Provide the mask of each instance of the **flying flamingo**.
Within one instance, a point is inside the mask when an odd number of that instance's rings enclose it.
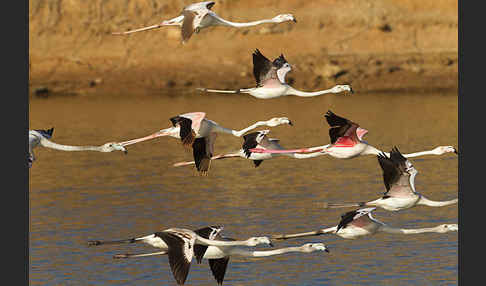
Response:
[[[285,82],[285,77],[288,72],[291,71],[291,67],[282,54],[272,62],[268,59],[267,59],[257,48],[253,54],[253,72],[257,86],[253,88],[240,89],[234,90],[219,90],[203,88],[197,88],[198,90],[217,93],[246,93],[260,99],[266,99],[275,98],[288,95],[294,95],[302,97],[311,97],[329,93],[339,93],[345,91],[353,92],[353,91],[350,85],[337,85],[330,89],[313,92],[307,92],[296,90]]]
[[[230,158],[237,158],[239,157],[252,160],[255,167],[258,167],[264,160],[273,158],[277,156],[286,156],[298,159],[302,159],[316,157],[321,155],[316,152],[310,154],[288,153],[279,154],[265,153],[253,153],[249,150],[252,148],[275,149],[285,150],[279,143],[280,139],[270,138],[267,136],[270,130],[263,130],[261,131],[254,132],[243,136],[244,141],[241,149],[237,151],[230,153],[213,156],[210,160],[214,160]],[[191,165],[195,164],[195,161],[191,161],[189,162],[181,162],[173,164],[175,167]]]
[[[329,130],[329,135],[331,140],[331,144],[309,148],[289,150],[274,150],[259,148],[254,148],[250,149],[251,152],[260,153],[287,153],[302,152],[307,153],[318,152],[322,155],[329,155],[336,158],[343,159],[348,159],[364,155],[378,155],[382,153],[388,156],[391,154],[382,151],[368,144],[363,138],[368,132],[368,130],[362,128],[356,123],[342,117],[338,116],[329,110],[325,115],[326,120],[331,127]],[[403,154],[404,157],[408,158],[426,155],[440,155],[452,152],[458,154],[457,150],[452,146],[439,146],[431,150],[407,154]]]
[[[221,18],[217,14],[210,10],[215,3],[216,2],[211,1],[201,2],[192,4],[185,7],[183,9],[180,16],[167,20],[163,21],[159,24],[123,32],[116,32],[111,34],[118,35],[124,35],[142,31],[160,28],[164,26],[181,26],[181,30],[182,42],[184,43],[189,40],[193,33],[198,33],[201,29],[213,26],[227,26],[237,28],[241,28],[253,26],[266,23],[280,23],[288,21],[296,22],[295,17],[291,14],[280,14],[271,19],[267,19],[243,23],[236,23]]]
[[[112,142],[99,146],[77,146],[63,145],[55,143],[49,140],[52,136],[54,128],[46,130],[29,130],[29,153],[28,164],[31,169],[32,164],[35,159],[33,149],[39,146],[58,150],[67,151],[94,151],[103,152],[122,151],[126,154],[127,152],[125,148],[118,143]]]
[[[206,175],[209,169],[214,147],[215,140],[218,133],[225,133],[240,137],[247,132],[260,126],[266,125],[272,127],[284,124],[292,125],[291,121],[286,117],[273,118],[267,121],[259,121],[248,127],[239,131],[234,130],[223,127],[213,121],[205,118],[205,112],[195,112],[178,115],[170,118],[173,127],[161,130],[148,136],[119,143],[122,147],[162,136],[169,136],[181,139],[183,145],[187,147],[192,146],[195,163],[197,169],[202,175]]]
[[[397,211],[410,208],[419,205],[423,205],[435,207],[445,206],[457,203],[458,199],[446,201],[433,201],[426,198],[415,190],[414,179],[418,172],[413,166],[410,161],[403,157],[396,146],[390,153],[389,157],[384,154],[378,154],[378,161],[383,171],[383,177],[386,191],[382,197],[373,201],[354,203],[330,204],[332,203],[325,204],[325,207],[329,208],[352,207],[375,206],[391,211]]]
[[[139,242],[143,242],[157,248],[163,249],[164,254],[168,254],[170,266],[174,277],[179,285],[183,285],[187,277],[193,256],[197,257],[198,261],[201,261],[203,255],[207,252],[207,248],[202,246],[232,247],[237,246],[255,246],[261,244],[273,246],[268,237],[252,237],[246,240],[240,241],[235,240],[231,241],[215,240],[216,236],[222,228],[216,225],[215,227],[209,227],[194,231],[188,229],[178,228],[171,228],[149,235],[141,237],[121,240],[109,241],[102,241],[96,240],[92,241],[88,241],[88,245],[91,246],[106,244],[134,243]],[[207,234],[207,238],[200,236]],[[162,254],[161,252],[156,254]]]
[[[408,234],[431,233],[445,233],[454,231],[458,231],[458,224],[442,224],[435,227],[411,229],[397,228],[388,226],[382,222],[377,220],[372,217],[371,212],[377,208],[375,207],[370,207],[347,212],[341,216],[341,220],[337,226],[309,232],[294,234],[274,235],[271,239],[279,240],[300,237],[304,237],[325,234],[335,234],[340,237],[347,239],[354,239],[369,235],[372,235],[381,232],[396,234]]]
[[[309,243],[296,247],[289,247],[264,251],[251,251],[243,247],[237,246],[212,246],[194,245],[194,255],[196,258],[197,263],[201,263],[203,259],[207,259],[212,273],[218,284],[222,285],[230,257],[240,256],[241,257],[265,257],[287,253],[294,252],[309,253],[317,251],[324,251],[329,252],[328,248],[322,243]],[[215,226],[211,226],[194,231],[199,235],[208,239],[212,240],[216,239],[224,241],[233,241],[235,239],[223,237],[219,234],[223,227]],[[120,254],[114,255],[114,258],[128,258],[143,257],[168,254],[168,251],[162,251],[158,252],[141,254]],[[177,278],[178,283],[185,282],[186,277]],[[191,262],[183,259],[184,263],[189,264]]]

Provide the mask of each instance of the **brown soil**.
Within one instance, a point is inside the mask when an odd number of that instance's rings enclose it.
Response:
[[[355,92],[457,90],[458,84],[458,4],[456,0],[286,0],[218,0],[212,10],[222,17],[234,21],[249,21],[271,17],[283,13],[293,13],[298,23],[266,24],[249,28],[210,27],[193,36],[185,45],[181,44],[179,27],[170,27],[124,36],[113,36],[111,32],[131,29],[153,24],[177,16],[185,5],[196,1],[166,0],[109,0],[76,1],[68,0],[29,0],[29,46],[30,82],[31,92],[45,86],[52,92],[79,94],[102,92],[115,94],[128,92],[147,93],[167,88],[183,88],[191,90],[199,86],[222,89],[254,86],[251,53],[257,48],[271,60],[282,53],[294,68],[287,80],[296,88],[308,91],[329,88],[338,83],[351,83]]]

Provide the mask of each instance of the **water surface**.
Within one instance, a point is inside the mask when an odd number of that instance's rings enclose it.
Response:
[[[241,158],[213,161],[209,177],[198,177],[192,167],[171,167],[174,162],[192,160],[192,153],[185,150],[175,138],[161,138],[129,146],[129,153],[67,152],[40,148],[36,149],[37,160],[30,171],[30,285],[176,285],[170,270],[167,257],[161,256],[113,261],[112,256],[118,253],[157,251],[146,245],[131,245],[86,247],[89,239],[119,239],[148,234],[171,227],[197,228],[213,224],[225,225],[225,236],[244,239],[250,236],[307,231],[337,225],[342,213],[351,209],[321,209],[322,202],[359,201],[375,199],[385,191],[380,167],[375,156],[360,157],[350,160],[340,160],[324,156],[302,160],[283,157],[265,161],[257,168],[249,161]],[[30,129],[55,128],[52,140],[61,144],[80,145],[100,145],[107,142],[133,139],[170,126],[169,117],[186,112],[205,111],[208,118],[228,128],[241,129],[257,121],[287,115],[295,124],[271,128],[271,137],[281,139],[281,144],[288,148],[329,144],[328,127],[323,115],[328,110],[354,121],[370,131],[365,138],[372,145],[388,152],[395,145],[404,153],[433,149],[437,145],[458,145],[458,100],[456,94],[366,94],[321,96],[312,98],[287,97],[269,100],[259,100],[246,95],[225,95],[166,93],[151,95],[114,95],[38,98],[30,99]],[[231,258],[223,285],[456,285],[458,280],[458,233],[404,235],[380,234],[357,240],[346,240],[333,235],[278,242],[277,247],[300,245],[307,242],[323,242],[329,246],[331,253],[290,254],[265,258]],[[419,172],[416,178],[416,190],[433,200],[448,200],[458,196],[458,158],[454,153],[441,156],[429,156],[410,159]],[[443,223],[457,223],[457,206],[434,208],[422,206],[399,212],[375,211],[374,217],[392,226],[413,228],[434,226]],[[193,262],[186,285],[216,285],[205,260],[201,266]],[[242,138],[220,134],[216,140],[215,153],[230,152],[241,148]]]

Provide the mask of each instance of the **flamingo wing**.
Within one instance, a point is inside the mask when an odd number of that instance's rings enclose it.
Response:
[[[52,136],[54,129],[55,128],[50,128],[52,129],[44,130],[34,130],[40,133],[41,135],[47,139],[50,139]]]
[[[207,173],[210,167],[210,165],[212,154],[208,154],[208,148],[206,140],[208,140],[206,136],[202,138],[196,138],[193,143],[192,145],[193,151],[193,155],[195,162],[195,163],[197,170],[203,174]]]
[[[340,137],[347,136],[351,137],[355,141],[359,141],[357,136],[356,131],[359,126],[355,123],[345,118],[338,116],[329,110],[325,115],[326,120],[331,127],[330,127],[329,131],[329,135],[331,139],[331,144],[334,144]]]
[[[170,118],[170,120],[174,127],[175,127],[179,126],[180,128],[179,134],[183,145],[186,146],[190,146],[194,141],[196,137],[196,134],[192,127],[193,123],[191,119],[181,116],[177,116]]]
[[[154,234],[159,237],[167,244],[168,248],[169,263],[174,277],[179,285],[183,285],[187,278],[190,267],[190,265],[193,255],[193,247],[195,243],[195,237],[190,237],[184,233],[163,231]]]
[[[219,285],[222,285],[227,267],[230,258],[228,257],[222,257],[224,258],[214,259],[210,259],[208,260],[211,271],[214,277]]]
[[[257,49],[256,49],[252,56],[253,56],[253,73],[258,87],[263,86],[264,82],[270,79],[277,79],[276,69],[272,62],[267,58]]]
[[[336,234],[341,228],[344,228],[351,223],[366,215],[370,214],[372,211],[376,209],[376,207],[372,207],[370,208],[366,208],[347,212],[341,216],[341,221],[340,221],[336,230]]]
[[[259,132],[253,132],[243,136],[244,142],[242,146],[242,150],[243,149],[246,156],[248,159],[251,155],[251,151],[248,149],[251,149],[257,147],[258,144],[256,140],[257,136],[261,133]]]
[[[182,41],[185,42],[191,37],[195,29],[195,19],[197,14],[196,13],[192,11],[185,10],[181,13],[184,17],[182,25],[181,30]]]

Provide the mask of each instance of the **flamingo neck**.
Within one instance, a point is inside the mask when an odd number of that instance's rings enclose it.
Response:
[[[458,203],[458,199],[457,198],[452,200],[444,201],[433,201],[426,198],[422,196],[418,202],[419,205],[423,205],[435,207],[438,207],[450,205]]]
[[[294,95],[302,97],[311,97],[329,93],[334,93],[333,89],[330,89],[313,92],[308,92],[300,91],[289,86],[289,88],[285,91],[285,95]]]
[[[259,251],[249,251],[245,249],[237,248],[230,250],[230,254],[233,255],[245,256],[252,257],[264,257],[282,254],[292,252],[303,252],[302,248],[300,247],[285,247],[287,248],[282,248],[273,250]]]
[[[275,23],[277,22],[272,19],[265,19],[256,21],[248,22],[233,22],[229,21],[217,16],[217,23],[220,25],[224,26],[228,26],[232,27],[239,28],[254,26],[261,24],[268,23]],[[212,15],[213,17],[215,16],[213,15]]]
[[[180,133],[180,127],[169,127],[171,128],[164,129],[147,136],[122,142],[120,143],[122,146],[126,146],[138,143],[144,141],[153,139],[158,137],[165,136],[169,136],[177,138],[180,138],[179,131]]]
[[[438,231],[437,227],[425,228],[410,229],[398,228],[391,227],[384,225],[380,228],[380,231],[388,233],[397,234],[412,234],[429,233],[438,232]]]
[[[42,137],[41,141],[41,145],[48,148],[65,151],[103,151],[102,147],[100,146],[74,146],[58,144]]]

